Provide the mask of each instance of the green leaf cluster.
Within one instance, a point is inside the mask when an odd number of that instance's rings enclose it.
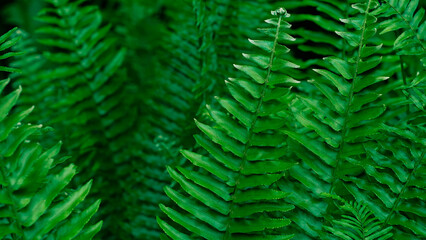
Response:
[[[34,125],[22,122],[33,110],[34,106],[22,111],[12,112],[22,91],[22,87],[5,95],[6,87],[10,83],[10,79],[0,81],[0,208],[0,239],[92,239],[95,234],[101,230],[102,222],[87,224],[100,206],[100,199],[90,204],[84,201],[89,192],[92,185],[92,180],[75,189],[70,189],[70,183],[78,171],[74,164],[65,165],[67,157],[59,158],[57,157],[61,147],[61,142],[49,148],[44,148],[34,136],[39,132],[43,125]],[[4,51],[16,44],[18,37],[9,38],[17,29],[13,29],[0,37],[0,49]],[[22,54],[18,52],[8,52],[0,55],[1,60]],[[17,72],[15,68],[1,67],[0,71]]]
[[[0,82],[0,202],[0,239],[158,239],[328,239],[426,239],[425,170],[426,119],[425,108],[426,30],[424,2],[419,0],[232,0],[32,0],[12,0],[5,4],[0,30],[7,33],[0,38],[0,78],[11,78]]]

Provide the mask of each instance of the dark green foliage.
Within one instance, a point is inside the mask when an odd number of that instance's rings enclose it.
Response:
[[[147,106],[142,110],[147,115],[142,124],[144,129],[141,138],[141,157],[144,161],[134,163],[135,168],[139,170],[135,174],[134,181],[129,184],[132,189],[129,202],[135,205],[126,213],[128,220],[127,228],[135,238],[158,238],[160,231],[154,217],[159,213],[158,204],[168,201],[162,188],[171,182],[164,167],[169,164],[180,165],[184,160],[179,154],[179,150],[183,147],[191,148],[194,143],[192,135],[195,131],[195,125],[191,120],[197,115],[204,115],[201,108],[209,99],[216,83],[214,73],[216,69],[214,51],[213,35],[218,31],[220,23],[214,21],[216,16],[221,14],[222,8],[209,3],[182,1],[176,1],[169,4],[164,14],[168,24],[166,29],[162,29],[164,34],[156,56],[159,61],[155,68],[157,78],[149,79],[145,81],[150,90],[147,94],[151,96],[141,100]],[[191,18],[186,17],[193,14]]]
[[[425,13],[424,8],[418,8],[419,1],[415,0],[395,1],[386,0],[380,10],[382,13],[381,17],[388,18],[381,23],[380,25],[381,29],[380,34],[397,31],[401,31],[398,36],[393,45],[394,50],[396,50],[398,55],[423,55],[424,58],[425,45],[424,42],[426,38],[426,26],[424,21],[422,21]],[[395,17],[390,18],[391,16]]]
[[[16,104],[0,104],[0,108],[14,105],[6,119],[25,113],[37,106],[26,121],[54,127],[19,124],[11,132],[36,129],[17,149],[4,166],[15,174],[10,163],[19,158],[18,149],[37,152],[41,157],[51,152],[55,160],[44,158],[45,166],[32,165],[27,170],[35,173],[49,167],[48,179],[68,169],[79,172],[58,195],[52,205],[64,201],[93,178],[92,194],[67,217],[70,221],[60,222],[44,239],[60,239],[58,229],[66,226],[72,228],[80,211],[85,212],[88,220],[97,209],[97,198],[103,199],[96,221],[104,219],[104,226],[99,235],[99,239],[326,239],[426,239],[425,219],[425,110],[426,44],[425,1],[415,0],[157,0],[12,0],[2,2],[0,29],[4,32],[16,25],[23,30],[11,31],[2,40],[1,50],[12,47],[15,52],[2,55],[1,80],[10,74],[11,84],[3,88],[4,99],[17,95],[22,85],[24,90]],[[0,226],[0,233],[9,235],[4,239],[20,239],[23,233],[16,230],[13,237]],[[45,189],[46,181],[30,177],[39,189]],[[13,218],[3,222],[6,230],[20,221]],[[99,231],[100,223],[75,230]],[[61,167],[69,154],[71,167]],[[58,139],[63,140],[63,154],[59,153]],[[15,151],[10,147],[2,147],[0,152]]]
[[[294,35],[297,40],[291,43],[298,52],[298,56],[304,56],[308,54],[309,58],[302,60],[297,58],[294,60],[300,62],[301,68],[309,70],[319,66],[324,67],[325,63],[321,58],[332,56],[345,57],[347,46],[343,40],[335,32],[340,32],[345,31],[345,26],[341,24],[340,19],[347,19],[350,9],[350,5],[343,1],[334,1],[323,0],[319,1],[284,1],[283,6],[293,13],[289,21],[296,25],[290,33]],[[298,13],[299,8],[312,8],[316,10],[311,13],[302,11]]]
[[[131,169],[129,161],[133,156],[132,150],[129,144],[134,134],[131,130],[134,125],[138,110],[136,106],[134,94],[137,88],[126,78],[126,71],[122,67],[127,51],[117,45],[117,39],[108,35],[112,25],[104,25],[102,21],[102,15],[97,6],[82,5],[82,1],[46,1],[46,7],[38,15],[37,20],[44,24],[37,30],[37,40],[41,45],[34,43],[24,44],[19,48],[23,50],[36,49],[31,52],[32,56],[27,56],[14,64],[23,67],[25,74],[18,77],[17,82],[29,88],[22,104],[36,100],[37,106],[43,109],[43,113],[36,115],[38,122],[52,124],[56,129],[58,134],[65,136],[64,141],[70,154],[76,156],[75,162],[79,165],[81,174],[81,182],[96,175],[99,180],[95,182],[94,191],[101,197],[105,199],[102,211],[104,215],[117,215],[125,206],[115,206],[112,202],[119,201],[121,192],[120,177]],[[21,61],[33,61],[37,59],[37,65],[27,64]],[[105,192],[100,189],[110,186],[110,192]],[[110,226],[110,220],[106,219],[106,226]]]
[[[0,81],[0,213],[0,239],[91,239],[101,229],[102,221],[92,225],[87,224],[99,208],[100,200],[88,205],[84,200],[90,191],[92,180],[74,190],[68,188],[77,171],[76,166],[72,164],[63,166],[68,157],[57,158],[62,144],[59,143],[45,150],[37,141],[34,136],[41,132],[42,125],[33,125],[21,122],[31,113],[34,107],[12,113],[12,109],[16,104],[23,88],[20,88],[6,95],[4,92],[11,79]],[[8,39],[15,29],[0,37],[0,49],[3,51],[16,44],[19,38]],[[0,60],[21,54],[16,52],[0,54]],[[16,72],[16,69],[1,67],[0,71]]]
[[[295,221],[300,227],[305,228],[308,235],[317,236],[321,234],[321,220],[312,219],[306,224],[305,210],[312,217],[323,217],[333,213],[333,208],[327,210],[327,203],[320,198],[321,192],[339,193],[341,186],[340,178],[347,175],[356,175],[360,173],[360,169],[352,165],[347,159],[362,159],[366,155],[362,145],[373,138],[382,122],[386,119],[383,114],[386,108],[380,98],[381,95],[385,95],[393,88],[398,86],[398,82],[386,82],[393,72],[379,68],[383,57],[375,53],[382,47],[374,43],[373,38],[376,31],[376,24],[377,20],[374,14],[374,9],[378,7],[378,2],[368,1],[367,3],[358,7],[358,13],[342,21],[347,22],[347,31],[335,32],[349,43],[346,56],[341,57],[331,56],[324,59],[327,69],[313,69],[318,75],[311,82],[322,94],[315,99],[301,95],[293,103],[291,107],[295,118],[303,127],[295,131],[286,132],[294,141],[293,146],[295,155],[303,160],[303,164],[290,169],[290,183],[285,182],[280,185],[283,190],[296,193],[290,197],[292,203],[299,207],[301,212],[295,215]],[[298,186],[297,182],[301,183],[303,187]],[[305,201],[306,197],[313,200]]]
[[[125,49],[117,48],[116,39],[107,37],[107,33],[112,29],[110,25],[102,26],[102,16],[96,6],[80,6],[80,1],[53,1],[53,4],[39,13],[38,19],[46,24],[37,30],[40,35],[38,41],[47,47],[42,56],[48,60],[47,67],[52,69],[43,69],[43,73],[39,78],[46,78],[53,87],[56,95],[51,106],[57,117],[50,121],[59,122],[66,127],[72,126],[77,127],[70,137],[71,148],[76,148],[81,154],[91,150],[98,144],[108,145],[112,149],[123,147],[116,141],[107,141],[110,139],[119,138],[121,133],[131,127],[135,110],[122,107],[129,107],[121,103],[128,101],[125,97],[126,90],[131,91],[125,88],[125,73],[116,73],[125,58]],[[124,122],[123,117],[124,112],[128,113]]]
[[[33,113],[27,117],[27,120],[31,122],[39,122],[43,119],[48,119],[48,114],[49,98],[51,98],[53,88],[50,86],[50,82],[45,78],[41,78],[42,70],[46,65],[47,60],[38,51],[36,47],[35,40],[31,38],[29,34],[20,29],[16,35],[21,37],[21,39],[14,48],[17,51],[25,51],[25,54],[16,57],[10,65],[19,69],[23,69],[21,73],[11,74],[11,78],[15,87],[21,86],[26,89],[26,92],[36,93],[38,94],[22,94],[19,100],[18,110],[19,108],[25,109],[32,106],[36,103],[39,109],[35,109]],[[42,109],[47,109],[44,111],[40,110]]]
[[[331,197],[343,203],[343,205],[339,205],[339,208],[348,212],[352,215],[342,215],[342,220],[333,220],[333,227],[325,226],[324,228],[332,234],[342,239],[348,240],[363,239],[379,239],[383,240],[391,238],[394,235],[391,233],[392,227],[388,227],[384,228],[379,225],[383,224],[375,218],[372,213],[366,206],[361,203],[348,202],[341,198],[340,197],[331,195]]]
[[[425,146],[424,137],[422,138],[425,134],[424,129],[416,128],[401,129],[383,125],[383,132],[388,141],[380,141],[379,144],[368,144],[364,146],[368,154],[368,158],[364,161],[354,163],[363,167],[367,175],[359,178],[349,177],[344,180],[352,183],[345,186],[358,201],[364,201],[378,218],[386,225],[395,225],[395,236],[399,239],[420,239],[426,235],[426,231],[424,217],[425,206],[424,205],[424,197],[421,195],[424,191],[425,173],[423,164],[425,160]]]
[[[298,82],[292,78],[290,69],[299,67],[283,58],[289,49],[281,43],[294,39],[284,31],[291,26],[284,19],[290,15],[283,9],[272,12],[276,17],[266,20],[270,27],[258,29],[267,36],[262,39],[250,40],[252,44],[263,50],[261,54],[243,54],[256,65],[234,65],[247,76],[235,79],[231,78],[226,83],[231,97],[217,98],[222,110],[207,107],[213,126],[196,121],[198,127],[204,134],[195,136],[196,142],[207,152],[203,154],[185,150],[180,151],[191,164],[186,167],[168,168],[169,174],[181,186],[177,190],[167,186],[164,191],[183,211],[162,205],[160,207],[168,217],[189,231],[179,230],[160,219],[159,223],[167,235],[173,239],[190,239],[191,233],[206,239],[271,238],[290,239],[290,235],[284,236],[276,235],[273,230],[287,226],[290,222],[282,213],[291,210],[293,206],[279,203],[289,194],[278,190],[275,184],[283,175],[285,171],[296,163],[289,161],[285,161],[286,147],[283,143],[285,138],[279,131],[285,121],[279,114],[285,114],[286,107],[285,102],[292,98],[288,87]]]

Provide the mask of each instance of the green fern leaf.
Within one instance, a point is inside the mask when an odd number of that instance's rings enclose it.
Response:
[[[349,184],[345,186],[354,196],[358,200],[364,201],[381,221],[395,227],[397,239],[404,238],[418,239],[418,237],[424,237],[426,233],[424,226],[424,207],[421,203],[424,199],[424,187],[422,183],[425,177],[423,169],[425,154],[424,148],[425,144],[421,136],[425,134],[424,130],[420,127],[397,128],[384,125],[382,127],[384,135],[389,141],[380,141],[380,145],[371,143],[365,146],[367,152],[371,159],[356,163],[364,168],[369,177],[368,179],[362,178],[356,179],[352,177],[348,178],[348,182],[353,182],[356,186]],[[373,193],[377,198],[371,198],[366,195],[362,196],[363,191],[367,191]]]
[[[20,37],[13,37],[11,40],[10,38],[17,30],[17,28],[15,28],[0,36],[0,51],[3,51],[7,50],[16,44],[20,39]],[[0,55],[0,60],[7,59],[16,56],[22,55],[22,52],[8,52]],[[9,72],[20,72],[20,70],[16,68],[7,67],[3,66],[0,66],[0,71]]]
[[[21,123],[21,121],[29,115],[33,109],[32,107],[24,111],[12,112],[22,90],[20,88],[0,98],[0,181],[1,188],[0,193],[0,222],[0,238],[13,239],[91,239],[101,229],[102,221],[92,226],[86,225],[98,209],[100,204],[99,200],[86,207],[81,207],[91,188],[92,180],[75,190],[65,190],[76,173],[76,166],[72,164],[64,167],[59,163],[63,161],[55,159],[60,150],[61,142],[46,150],[31,138],[42,126]],[[0,85],[0,94],[3,93],[10,80],[1,80]],[[18,41],[16,39],[5,43],[3,50],[8,49]],[[9,38],[14,30],[0,37],[0,44]],[[1,71],[10,70],[2,67]],[[0,57],[5,57],[4,53]]]
[[[381,223],[364,204],[356,202],[347,202],[342,198],[336,195],[324,194],[324,196],[333,198],[344,204],[339,206],[340,209],[350,212],[351,216],[347,215],[343,215],[341,220],[332,220],[333,226],[331,227],[327,226],[323,227],[328,231],[335,236],[339,237],[340,239],[349,240],[366,239],[373,240],[377,239],[383,240],[391,238],[394,235],[390,232],[392,231],[392,227],[380,227]]]
[[[346,48],[347,57],[333,56],[324,58],[326,69],[313,69],[319,75],[310,81],[316,87],[320,95],[313,99],[309,96],[300,95],[292,104],[291,108],[295,118],[300,125],[294,130],[287,130],[283,131],[292,139],[293,152],[305,163],[290,169],[290,178],[279,183],[282,191],[293,192],[289,197],[290,202],[298,207],[294,212],[301,211],[290,218],[313,238],[322,237],[321,220],[312,221],[310,226],[304,222],[310,214],[315,218],[328,218],[333,216],[333,207],[321,200],[320,193],[325,192],[336,193],[340,194],[342,190],[342,183],[341,179],[345,176],[356,176],[362,172],[361,168],[347,159],[363,159],[365,154],[363,144],[377,138],[381,123],[385,122],[388,117],[386,113],[387,108],[379,97],[385,95],[391,90],[386,80],[395,73],[395,69],[383,70],[383,58],[380,50],[383,45],[377,44],[375,38],[378,24],[375,11],[379,6],[378,1],[357,1],[352,7],[353,14],[342,20],[346,25],[346,30],[337,32],[350,46]],[[395,86],[402,86],[402,81],[394,81]]]
[[[105,207],[100,210],[105,218],[106,229],[128,238],[121,225],[113,224],[114,219],[123,219],[126,205],[117,205],[116,201],[122,198],[122,186],[126,185],[125,176],[134,170],[130,160],[136,159],[137,146],[129,143],[134,141],[136,119],[140,108],[136,103],[137,95],[128,93],[137,91],[138,87],[127,77],[126,69],[123,65],[127,55],[127,50],[118,44],[118,39],[112,36],[112,24],[104,24],[101,10],[96,6],[85,4],[84,1],[66,0],[68,1],[46,1],[46,7],[39,12],[37,19],[43,23],[37,31],[37,41],[42,45],[36,50],[44,62],[43,68],[35,75],[36,80],[29,77],[23,77],[20,81],[28,85],[33,81],[39,82],[38,86],[47,86],[39,91],[35,88],[28,88],[33,91],[28,93],[27,98],[35,96],[41,100],[39,104],[47,114],[35,116],[39,118],[42,123],[52,124],[58,134],[63,136],[69,154],[74,156],[73,160],[80,168],[81,175],[76,179],[77,183],[83,182],[95,176],[103,180],[95,182],[93,191],[102,195]],[[31,74],[31,67],[26,67],[26,73]],[[106,187],[110,191],[102,191]]]
[[[278,202],[289,194],[278,190],[273,186],[281,177],[286,169],[292,167],[295,163],[282,160],[286,152],[286,147],[282,145],[283,137],[274,125],[268,125],[268,121],[278,119],[277,113],[286,111],[285,103],[288,102],[290,92],[283,87],[291,85],[285,71],[296,66],[275,53],[286,48],[281,43],[291,37],[283,32],[290,26],[284,19],[290,15],[283,8],[272,12],[276,17],[265,21],[273,27],[259,29],[269,37],[261,46],[258,40],[250,40],[253,44],[263,49],[265,45],[272,46],[268,55],[244,55],[258,66],[246,65],[234,65],[250,78],[233,79],[226,84],[233,99],[219,98],[219,102],[228,114],[209,108],[210,115],[215,123],[215,127],[200,122],[196,122],[204,136],[196,136],[197,143],[210,154],[206,156],[186,150],[181,152],[191,163],[186,169],[198,168],[189,172],[184,168],[168,168],[170,175],[181,187],[177,190],[169,187],[165,188],[166,194],[179,206],[175,208],[160,206],[163,211],[174,223],[158,219],[159,224],[167,235],[173,239],[190,239],[191,233],[207,239],[290,239],[292,234],[278,234],[273,231],[286,226],[291,222],[281,214],[294,207]],[[261,137],[270,140],[264,142],[255,140]],[[249,83],[252,91],[243,89]],[[272,81],[273,77],[279,81]]]
[[[400,1],[390,0],[385,0],[383,6],[376,11],[382,14],[379,16],[388,19],[381,22],[379,26],[380,34],[384,34],[389,32],[402,31],[402,33],[399,33],[394,43],[394,48],[398,53],[400,55],[422,55],[424,56],[426,47],[425,49],[424,41],[426,40],[424,32],[426,22],[423,20],[425,12],[423,8],[419,7],[419,0],[404,0]],[[391,17],[395,15],[396,17]]]

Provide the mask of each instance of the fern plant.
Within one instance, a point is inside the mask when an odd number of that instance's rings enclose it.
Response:
[[[424,183],[426,175],[424,170],[425,148],[425,133],[424,120],[426,115],[422,106],[416,96],[410,96],[410,93],[406,92],[412,101],[407,102],[409,111],[393,126],[385,124],[381,125],[380,130],[384,137],[375,142],[370,142],[364,146],[369,157],[359,162],[351,160],[354,164],[361,166],[365,169],[366,176],[358,178],[349,177],[345,186],[356,200],[365,202],[379,219],[384,222],[383,225],[389,225],[394,226],[395,239],[420,239],[426,236],[426,231],[424,220]],[[425,75],[423,70],[412,82],[413,84],[425,81]]]
[[[419,1],[415,0],[405,0],[401,1],[389,0],[385,0],[383,5],[380,10],[382,13],[381,17],[387,18],[391,16],[395,16],[384,21],[380,24],[381,30],[380,34],[384,34],[388,32],[403,31],[397,34],[398,36],[393,45],[398,55],[424,55],[425,47],[424,42],[426,38],[425,35],[426,28],[424,20],[422,23],[425,11],[422,7],[418,8]]]
[[[42,69],[35,74],[36,80],[29,77],[18,79],[24,85],[29,85],[37,80],[39,88],[28,88],[35,92],[28,92],[27,98],[40,99],[39,105],[44,108],[45,114],[36,116],[41,123],[53,124],[58,135],[64,136],[64,141],[70,154],[74,156],[73,161],[79,165],[81,174],[75,181],[77,185],[91,178],[96,177],[93,191],[105,200],[101,212],[105,219],[105,224],[108,230],[119,236],[122,231],[122,224],[114,224],[114,218],[123,219],[126,205],[116,205],[115,202],[121,200],[121,190],[125,184],[124,176],[133,171],[131,164],[131,159],[138,159],[133,155],[137,149],[134,144],[129,144],[135,141],[134,132],[135,124],[139,108],[136,103],[137,85],[126,77],[126,70],[122,67],[126,54],[126,49],[117,44],[117,39],[109,33],[113,27],[109,24],[104,24],[102,14],[97,6],[85,4],[84,1],[52,1],[46,0],[46,6],[38,15],[37,20],[44,24],[37,30],[37,40],[39,44],[34,44],[40,57],[45,63]],[[28,66],[25,70],[29,75],[32,67]],[[106,187],[110,191],[102,191]]]
[[[37,103],[37,107],[31,115],[27,117],[27,121],[39,123],[40,122],[44,122],[43,119],[48,119],[49,114],[48,113],[49,106],[52,102],[52,92],[54,89],[47,78],[40,77],[46,64],[46,60],[38,50],[35,39],[32,38],[30,34],[21,30],[15,34],[22,39],[12,48],[16,51],[26,52],[24,53],[26,54],[15,57],[10,64],[13,68],[21,69],[21,72],[11,74],[12,84],[16,87],[22,86],[29,93],[38,93],[36,94],[22,94],[19,100],[18,109],[26,109],[34,105],[35,101]],[[45,108],[45,111],[41,110]]]
[[[401,103],[399,108],[406,110],[399,116],[398,121],[391,121],[387,124],[381,125],[380,129],[384,137],[375,142],[364,145],[369,157],[369,159],[356,163],[364,168],[367,176],[359,179],[348,178],[349,182],[355,183],[356,187],[352,184],[347,183],[347,188],[355,198],[359,200],[364,199],[378,218],[388,225],[394,226],[396,239],[420,239],[425,237],[423,203],[424,185],[420,182],[424,182],[424,171],[422,170],[424,162],[424,138],[425,134],[424,121],[426,116],[424,110],[424,93],[425,71],[424,58],[426,54],[421,33],[425,26],[422,20],[424,13],[424,8],[417,9],[419,1],[402,1],[398,3],[394,1],[387,1],[381,6],[382,17],[396,16],[394,17],[404,24],[396,24],[395,20],[384,20],[382,25],[382,32],[400,30],[395,37],[393,48],[395,52],[399,57],[401,69],[401,75],[404,85],[400,88],[407,101]],[[370,196],[377,196],[375,199]]]
[[[286,146],[282,144],[285,137],[276,130],[283,126],[283,119],[277,114],[286,110],[285,102],[289,101],[291,95],[288,86],[297,81],[286,74],[288,69],[297,68],[297,65],[283,59],[283,55],[290,50],[281,43],[294,39],[284,31],[291,26],[284,19],[290,15],[282,8],[271,13],[276,17],[265,21],[272,27],[258,29],[270,38],[263,40],[250,40],[252,44],[263,50],[261,54],[243,54],[247,58],[259,66],[235,65],[235,67],[246,74],[249,78],[230,79],[226,83],[232,98],[217,98],[225,112],[209,108],[209,113],[215,125],[212,126],[196,121],[198,127],[204,134],[195,136],[196,141],[203,149],[204,154],[182,149],[182,154],[192,163],[186,167],[168,168],[171,177],[180,185],[179,189],[165,187],[165,192],[179,207],[173,208],[161,205],[161,209],[171,219],[182,227],[176,226],[159,218],[158,222],[168,236],[174,239],[188,239],[200,237],[207,239],[258,239],[263,238],[290,239],[291,235],[279,236],[273,230],[287,226],[291,222],[282,215],[294,207],[279,201],[289,194],[278,190],[275,184],[283,175],[286,170],[296,163],[282,159],[286,152]]]
[[[346,187],[358,201],[364,201],[380,220],[384,222],[383,225],[393,225],[395,228],[395,239],[420,239],[425,236],[426,231],[423,216],[424,207],[422,201],[423,184],[425,176],[423,169],[425,151],[424,150],[424,139],[422,140],[420,136],[424,136],[424,130],[418,129],[416,134],[407,129],[399,129],[394,127],[384,126],[383,132],[389,141],[378,144],[369,144],[365,146],[370,158],[356,164],[360,165],[365,169],[367,176],[356,179],[352,177],[348,177]]]
[[[349,44],[346,55],[341,57],[333,56],[325,58],[327,69],[313,69],[319,75],[310,80],[321,94],[314,99],[308,96],[299,95],[297,100],[293,102],[291,107],[295,118],[300,125],[296,131],[285,131],[294,141],[292,145],[296,156],[304,163],[289,170],[291,178],[281,184],[281,190],[293,192],[289,199],[299,208],[295,211],[294,220],[309,235],[314,238],[323,236],[321,218],[329,218],[333,216],[333,208],[320,198],[321,192],[340,193],[342,186],[341,178],[346,175],[352,176],[360,174],[361,169],[347,161],[348,158],[361,159],[365,157],[365,152],[362,145],[375,137],[381,123],[388,119],[385,113],[386,107],[379,97],[387,94],[394,87],[401,85],[401,81],[386,81],[393,73],[394,69],[385,69],[381,67],[382,58],[380,54],[381,44],[377,44],[375,36],[377,26],[376,9],[380,4],[376,1],[357,1],[351,6],[358,13],[340,21],[347,24],[347,31],[335,32]],[[312,219],[307,224],[306,218]],[[306,202],[305,198],[311,199]]]
[[[156,64],[156,74],[157,78],[147,79],[144,84],[148,96],[140,100],[144,105],[143,114],[147,116],[141,122],[140,152],[141,160],[133,163],[134,168],[139,170],[129,179],[127,187],[130,191],[126,199],[131,206],[126,213],[126,230],[132,234],[133,238],[158,238],[162,232],[154,218],[161,213],[158,203],[168,204],[169,200],[163,191],[163,187],[170,184],[173,180],[168,176],[165,165],[181,165],[185,160],[179,154],[179,149],[192,147],[194,143],[192,136],[196,130],[195,123],[189,124],[196,115],[202,117],[205,113],[201,106],[208,102],[218,79],[213,75],[217,67],[215,63],[216,59],[215,55],[214,34],[218,31],[220,23],[215,21],[220,17],[214,3],[208,3],[197,1],[174,1],[167,4],[164,14],[169,24],[163,30],[162,40],[153,54],[159,60]]]
[[[39,132],[42,126],[20,123],[32,112],[33,106],[24,111],[12,112],[22,90],[20,88],[8,94],[3,94],[10,79],[0,81],[0,141],[0,207],[1,211],[0,218],[0,239],[92,239],[102,226],[102,221],[92,225],[87,223],[97,211],[100,204],[99,200],[89,205],[84,200],[90,191],[92,180],[75,190],[66,188],[76,173],[76,166],[72,164],[64,167],[65,158],[56,158],[61,147],[61,142],[48,149],[44,149],[32,136]],[[4,51],[15,44],[20,38],[7,39],[17,30],[13,29],[0,37],[0,49]],[[15,52],[0,54],[0,60],[19,54]],[[1,66],[0,71],[16,72],[16,69]]]
[[[0,179],[0,231],[6,239],[89,239],[100,229],[100,223],[92,225],[87,222],[97,209],[99,196],[104,199],[100,212],[106,224],[99,237],[103,239],[290,239],[304,240],[321,239],[426,239],[424,192],[425,119],[425,2],[417,0],[311,0],[307,1],[245,0],[163,0],[159,1],[137,0],[11,0],[0,3],[6,10],[0,29],[11,28],[3,23],[19,24],[25,31],[10,32],[2,39],[18,37],[0,45],[2,51],[23,38],[13,49],[28,54],[8,53],[3,56],[8,64],[12,84],[0,83],[4,97],[0,97],[0,127],[5,122],[11,133],[0,144],[7,145],[17,141],[19,146],[7,158],[2,152],[12,151],[0,146],[0,164],[5,170]],[[65,171],[70,171],[68,180],[57,194],[43,198],[41,194],[51,188],[47,185]],[[69,199],[69,195],[80,196],[61,221],[46,219]],[[33,201],[41,215],[32,226],[23,225],[26,216]],[[10,189],[16,175],[33,180],[16,191]],[[53,125],[57,131],[19,123],[25,115],[25,121]],[[281,7],[291,11],[291,17],[283,8],[273,12],[274,17],[263,22],[269,10]],[[77,164],[63,168],[66,153],[75,156],[69,160]],[[84,201],[91,177],[95,177],[91,195]],[[17,92],[12,90],[21,86],[26,90],[15,104]],[[35,198],[47,201],[46,209],[38,207]],[[57,138],[65,140],[61,155]],[[34,13],[41,8],[37,22],[32,20]],[[44,228],[43,233],[32,235],[35,229]],[[26,116],[33,104],[37,106],[30,116]],[[28,164],[21,165],[18,159],[28,159]],[[47,174],[44,178],[31,177],[35,174]],[[1,120],[1,109],[9,113]],[[15,201],[10,201],[9,192]]]
[[[323,227],[332,234],[339,237],[341,239],[347,240],[368,239],[374,240],[379,239],[383,240],[391,238],[394,235],[391,233],[392,227],[387,227],[385,228],[381,227],[381,223],[378,219],[374,217],[372,213],[364,204],[355,202],[348,202],[342,198],[338,196],[334,195],[329,195],[327,196],[339,201],[344,205],[339,205],[339,208],[346,211],[351,213],[351,216],[347,215],[342,215],[342,220],[333,220],[333,226],[331,227],[327,226]],[[326,196],[328,194],[323,194]]]
[[[123,113],[117,109],[129,106],[119,103],[127,101],[124,96],[125,92],[122,79],[124,75],[116,75],[117,69],[119,69],[125,57],[125,49],[115,46],[116,39],[106,36],[111,27],[110,25],[102,26],[102,15],[96,6],[82,6],[82,1],[46,1],[50,5],[39,13],[38,20],[46,24],[37,30],[40,43],[47,47],[43,55],[55,68],[43,71],[41,78],[48,78],[51,85],[55,86],[56,95],[53,101],[58,101],[52,107],[58,117],[52,118],[54,122],[61,121],[64,126],[70,125],[81,126],[79,131],[74,131],[71,136],[72,142],[79,151],[83,153],[89,150],[96,144],[109,144],[114,150],[123,146],[116,146],[117,141],[107,142],[106,139],[118,138],[122,132],[128,129],[133,121],[131,113],[135,113],[134,109],[126,109],[129,114],[126,121],[122,121]],[[73,119],[77,114],[79,118]],[[92,134],[86,134],[88,130]]]

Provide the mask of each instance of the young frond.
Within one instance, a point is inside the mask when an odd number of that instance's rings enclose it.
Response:
[[[376,240],[384,240],[389,239],[393,236],[392,232],[392,227],[383,227],[381,222],[376,218],[366,205],[362,203],[356,202],[351,201],[349,202],[338,196],[327,194],[323,194],[338,201],[344,205],[339,205],[338,207],[343,210],[350,213],[352,215],[342,215],[341,220],[332,220],[332,226],[325,226],[323,227],[333,235],[341,239],[346,240],[359,240],[363,239]]]

